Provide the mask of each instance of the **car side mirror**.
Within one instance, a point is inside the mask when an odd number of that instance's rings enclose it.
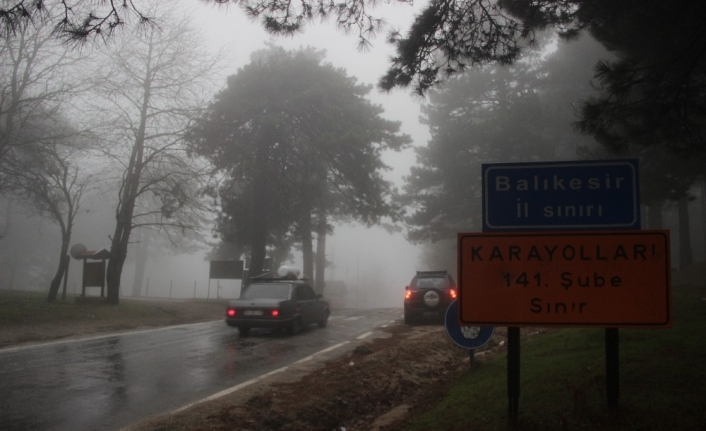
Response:
[[[411,289],[411,285],[410,287],[409,285],[405,287],[405,290],[410,290]]]

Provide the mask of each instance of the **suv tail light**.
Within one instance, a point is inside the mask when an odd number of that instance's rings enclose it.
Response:
[[[407,300],[411,299],[412,295],[413,292],[409,289],[405,291],[405,299]]]
[[[452,288],[450,289],[449,290],[449,294],[451,298],[452,299],[456,299],[458,295],[457,289],[456,288]]]
[[[230,317],[234,317],[236,314],[236,310],[231,308],[227,309],[227,316]]]

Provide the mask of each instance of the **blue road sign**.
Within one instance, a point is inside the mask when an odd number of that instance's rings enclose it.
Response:
[[[482,165],[483,196],[483,231],[544,230],[552,229],[571,230],[606,229],[640,229],[640,216],[638,162],[634,159],[616,160],[486,164]]]
[[[449,306],[446,312],[445,319],[445,326],[448,334],[453,341],[461,347],[469,349],[476,349],[481,347],[490,341],[494,333],[495,328],[487,326],[462,326],[458,324],[458,306],[457,301],[453,301]]]

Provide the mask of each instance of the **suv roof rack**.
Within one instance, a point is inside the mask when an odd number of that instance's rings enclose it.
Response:
[[[416,271],[416,274],[419,275],[438,275],[447,274],[447,270],[436,270],[434,271]]]

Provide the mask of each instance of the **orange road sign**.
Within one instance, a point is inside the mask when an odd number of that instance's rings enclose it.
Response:
[[[632,231],[593,231],[498,233],[458,233],[459,325],[496,326],[575,327],[670,327],[672,322],[670,245],[669,230],[636,230]]]

